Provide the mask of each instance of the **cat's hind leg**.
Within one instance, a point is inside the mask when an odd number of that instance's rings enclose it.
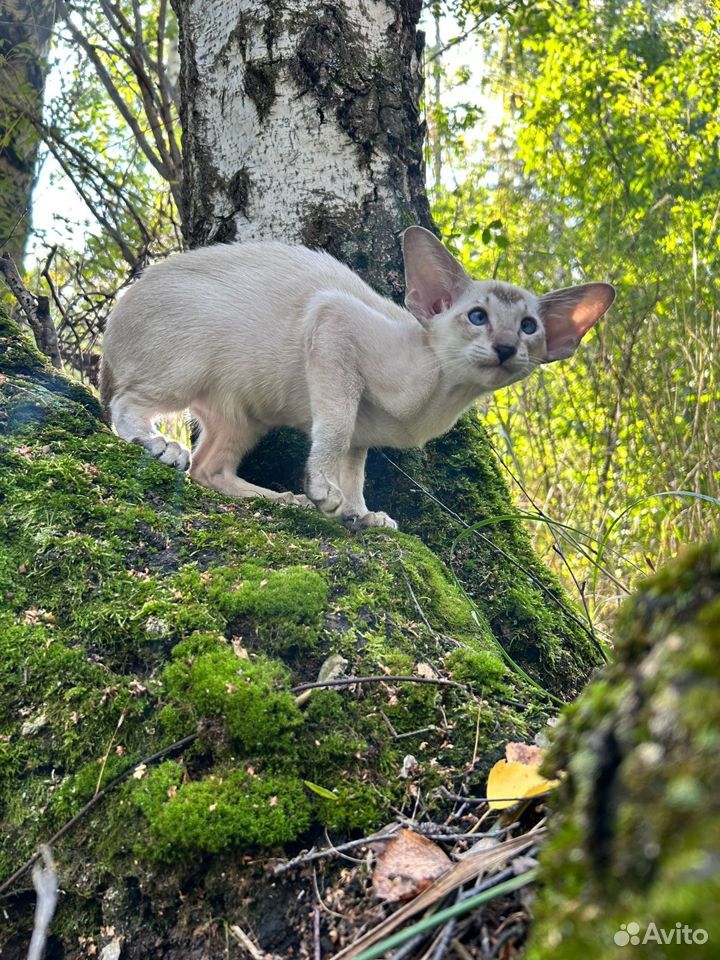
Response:
[[[252,449],[267,429],[243,415],[231,420],[200,404],[193,404],[191,412],[202,424],[202,432],[198,446],[193,452],[189,475],[199,483],[226,495],[240,498],[263,497],[278,502],[292,503],[302,506],[313,506],[306,497],[287,492],[278,492],[255,485],[237,476],[237,468],[243,456]]]
[[[161,462],[183,471],[187,470],[190,460],[190,451],[180,443],[166,439],[157,429],[154,421],[158,411],[156,405],[128,393],[120,393],[114,397],[110,403],[110,411],[112,423],[118,435],[126,441],[140,445]]]

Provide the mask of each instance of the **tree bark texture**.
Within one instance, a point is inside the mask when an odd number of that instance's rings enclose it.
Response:
[[[424,38],[416,29],[421,7],[419,0],[343,0],[334,3],[293,0],[280,4],[248,0],[173,0],[181,31],[184,166],[183,223],[189,246],[232,240],[280,239],[323,248],[360,271],[379,291],[398,298],[403,294],[399,235],[411,223],[431,224],[425,193],[422,148],[424,130],[418,104],[422,81],[419,60]]]
[[[717,955],[720,938],[720,870],[720,768],[717,761],[720,720],[720,539],[688,550],[639,587],[617,618],[614,662],[598,674],[554,731],[547,772],[564,771],[561,787],[553,801],[549,841],[541,856],[542,878],[533,908],[535,920],[527,960],[601,960],[634,953],[650,960],[672,960]]]
[[[7,250],[18,263],[22,260],[30,225],[31,192],[34,185],[39,138],[30,117],[38,117],[41,111],[47,67],[46,59],[55,18],[55,3],[51,0],[4,0],[0,17],[0,248]]]

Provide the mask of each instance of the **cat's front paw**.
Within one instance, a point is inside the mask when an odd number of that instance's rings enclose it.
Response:
[[[150,452],[152,456],[162,463],[174,467],[184,473],[189,467],[191,454],[188,448],[175,441],[168,441],[162,436],[158,435],[146,440],[134,440]]]
[[[345,501],[345,497],[339,487],[322,473],[314,475],[309,475],[306,481],[305,488],[308,497],[321,512],[329,516],[335,516]]]
[[[366,529],[373,528],[377,528],[398,529],[398,523],[386,513],[382,511],[371,512],[371,511],[361,516],[346,518],[345,523],[351,531],[356,532]]]

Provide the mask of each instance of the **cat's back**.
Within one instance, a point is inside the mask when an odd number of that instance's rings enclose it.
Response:
[[[205,320],[229,317],[237,320],[239,310],[247,316],[285,314],[290,310],[297,317],[311,297],[320,290],[338,289],[364,299],[378,296],[350,269],[325,252],[274,241],[214,245],[180,253],[149,267],[118,301],[110,321],[138,318],[143,324],[159,321],[163,315],[172,315],[176,320],[187,315],[202,315]]]
[[[246,382],[254,384],[280,379],[297,380],[304,363],[305,317],[309,315],[311,299],[320,292],[333,291],[354,296],[377,310],[387,309],[387,303],[350,269],[325,252],[277,241],[214,245],[177,254],[147,268],[143,275],[120,297],[108,320],[103,347],[105,365],[118,383],[150,382],[162,368],[164,379],[196,383],[231,383],[243,372]]]

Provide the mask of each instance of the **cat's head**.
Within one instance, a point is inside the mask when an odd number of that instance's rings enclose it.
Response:
[[[554,291],[539,297],[521,288],[500,281],[474,281],[429,230],[414,225],[403,234],[406,286],[406,307],[428,331],[450,377],[461,383],[476,383],[483,389],[494,390],[525,377],[541,364],[571,357],[582,338],[603,315],[615,299],[615,289],[608,283],[590,283]]]

